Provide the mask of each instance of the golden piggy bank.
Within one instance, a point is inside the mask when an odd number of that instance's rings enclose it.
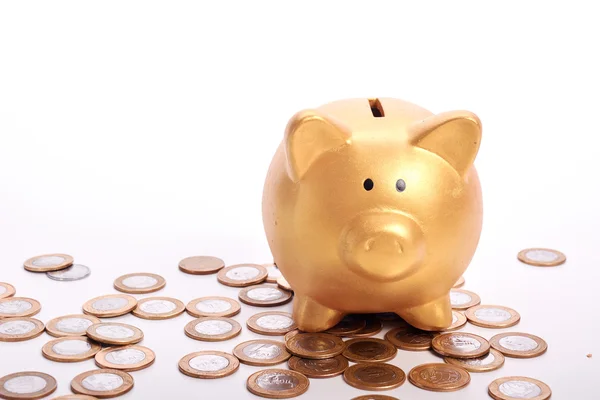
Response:
[[[349,313],[395,312],[413,326],[426,330],[440,330],[452,325],[449,291],[468,266],[478,244],[482,222],[482,201],[479,179],[473,164],[480,145],[481,123],[477,116],[467,111],[453,111],[435,115],[418,106],[396,98],[342,100],[297,113],[288,123],[283,140],[270,165],[263,193],[263,221],[269,245],[276,263],[295,292],[293,315],[299,329],[309,332],[323,331],[333,326]]]

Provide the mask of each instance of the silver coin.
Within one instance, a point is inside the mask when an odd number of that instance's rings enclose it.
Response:
[[[262,360],[266,360],[273,359],[277,357],[281,354],[281,349],[276,345],[270,344],[266,344],[254,343],[256,344],[251,344],[243,348],[244,354],[251,358]]]
[[[118,388],[124,384],[123,379],[118,375],[110,373],[97,373],[89,376],[82,380],[82,386],[88,390],[97,391],[109,391],[114,390]]]
[[[230,270],[226,273],[226,277],[233,280],[248,280],[254,278],[260,274],[260,270],[254,267],[248,266],[240,266]]]
[[[28,333],[34,330],[36,326],[35,324],[29,321],[20,320],[12,320],[14,321],[0,322],[0,333],[8,335],[23,335]]]
[[[232,306],[229,302],[217,299],[212,299],[210,300],[205,300],[201,301],[196,304],[196,308],[203,313],[221,313],[231,309]]]
[[[84,318],[63,318],[58,321],[55,328],[59,331],[67,333],[85,333],[89,327],[94,323],[88,319]]]
[[[73,264],[72,266],[62,270],[48,272],[46,273],[48,277],[54,280],[63,281],[74,281],[84,279],[90,275],[91,271],[87,266],[79,264]]]
[[[260,375],[256,381],[257,385],[262,388],[267,390],[274,391],[278,391],[291,390],[295,388],[300,383],[298,379],[294,376],[290,374],[286,374],[278,372],[269,372]]]
[[[125,286],[136,289],[143,289],[151,287],[157,284],[158,280],[153,277],[145,275],[134,275],[136,276],[131,276],[123,280],[122,283]]]
[[[97,334],[106,338],[117,339],[124,339],[132,337],[135,335],[135,332],[127,327],[111,325],[102,325],[95,328]]]
[[[216,355],[201,355],[193,358],[188,362],[189,366],[194,369],[199,371],[208,372],[212,372],[219,371],[226,368],[229,364],[229,360],[224,357]]]
[[[293,325],[293,320],[286,316],[275,314],[271,315],[266,315],[261,317],[256,320],[256,324],[262,328],[266,329],[275,330],[284,329],[289,327]]]
[[[464,352],[471,352],[476,350],[481,347],[481,343],[474,338],[463,336],[452,335],[447,337],[443,342],[444,345],[452,348],[457,351]]]
[[[478,367],[479,366],[484,366],[492,364],[495,360],[496,359],[492,352],[491,352],[486,355],[486,356],[475,358],[466,359],[460,360],[464,363],[470,366]]]
[[[73,356],[83,354],[87,352],[91,349],[91,345],[88,342],[79,340],[67,340],[56,343],[51,349],[56,353],[60,355],[69,356]]]
[[[503,383],[498,387],[499,391],[505,395],[517,399],[529,399],[534,398],[542,394],[542,389],[535,384],[530,382],[517,380],[512,380]]]
[[[111,298],[102,298],[93,302],[91,306],[95,309],[99,311],[110,311],[119,309],[127,306],[128,302],[126,298],[120,297],[115,297]]]
[[[115,350],[110,352],[105,355],[105,360],[112,364],[121,365],[128,365],[140,363],[142,361],[146,358],[146,354],[144,352],[137,349],[129,348],[130,349],[119,350]]]
[[[173,302],[165,300],[150,300],[142,303],[139,307],[142,311],[151,314],[162,314],[170,312],[176,309],[177,306]]]
[[[47,385],[46,380],[40,377],[36,376],[27,375],[23,375],[7,380],[4,384],[4,389],[12,393],[21,394],[28,394],[37,392],[44,389]]]
[[[472,300],[472,297],[466,293],[450,291],[451,304],[453,307],[460,306],[469,302]]]
[[[262,288],[257,288],[249,290],[246,294],[251,299],[259,301],[272,301],[277,300],[283,297],[285,295],[278,288],[264,287]]]
[[[528,337],[520,336],[505,336],[499,340],[499,344],[505,348],[514,351],[520,351],[524,352],[533,350],[538,347],[538,343],[534,340]]]
[[[525,255],[528,259],[539,262],[552,262],[556,261],[559,257],[559,255],[553,252],[541,249],[537,249],[535,250],[531,250],[527,251]]]
[[[21,300],[11,300],[0,303],[0,314],[19,314],[31,309],[33,305],[27,301]]]
[[[220,335],[229,332],[233,329],[233,325],[225,321],[217,320],[206,320],[197,324],[194,329],[200,334],[209,335]]]
[[[36,266],[37,267],[51,267],[59,265],[65,262],[65,258],[64,258],[60,256],[43,256],[37,258],[32,261],[32,265]]]
[[[490,322],[501,322],[509,320],[512,316],[508,311],[496,308],[480,308],[474,313],[477,318],[483,321]]]

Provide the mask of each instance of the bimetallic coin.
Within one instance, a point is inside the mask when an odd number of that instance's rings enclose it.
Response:
[[[293,290],[291,286],[287,280],[282,276],[277,279],[277,283],[278,287],[284,290],[288,291],[293,292]]]
[[[389,390],[400,386],[406,381],[406,375],[403,370],[393,365],[384,363],[358,363],[347,368],[343,375],[345,382],[354,387],[364,390]]]
[[[64,254],[48,254],[30,258],[24,262],[24,268],[31,272],[44,272],[60,270],[68,267],[72,265],[74,260],[72,256]]]
[[[465,290],[461,289],[452,289],[450,292],[451,305],[453,309],[464,310],[477,305],[480,304],[480,297],[476,294],[470,291]]]
[[[275,306],[284,304],[289,302],[292,298],[291,292],[283,290],[273,285],[264,284],[260,285],[250,286],[240,290],[238,297],[243,303],[255,306]]]
[[[366,322],[364,318],[357,316],[346,316],[337,324],[333,327],[324,332],[330,334],[337,336],[348,336],[355,333],[360,331],[366,327]]]
[[[36,319],[25,317],[14,317],[10,318],[0,319],[0,342],[14,342],[23,341],[35,338],[41,335],[44,331],[44,323]]]
[[[447,392],[459,390],[468,385],[470,381],[470,374],[464,369],[455,365],[438,363],[432,363],[430,364],[424,364],[413,368],[409,373],[408,377],[410,382],[414,385],[422,389],[439,392]]]
[[[445,362],[451,364],[461,367],[470,372],[486,372],[498,369],[505,363],[505,357],[501,353],[494,349],[490,349],[488,354],[478,358],[462,359],[447,357],[443,358]]]
[[[454,285],[453,288],[459,288],[463,286],[464,286],[465,282],[465,278],[462,276],[461,276]]]
[[[122,347],[106,348],[102,350],[95,355],[95,362],[98,367],[103,368],[113,369],[131,372],[132,371],[137,371],[148,367],[154,363],[155,359],[155,353],[150,349],[146,347],[137,345],[131,345]]]
[[[71,388],[74,393],[83,394],[101,398],[110,398],[120,396],[130,391],[134,385],[134,381],[132,376],[126,372],[112,369],[97,369],[77,375],[71,382]]]
[[[504,356],[516,358],[531,358],[539,356],[545,353],[547,349],[547,344],[544,340],[537,336],[525,333],[515,332],[506,332],[493,336],[490,340],[490,345],[495,349],[502,353]]]
[[[36,300],[30,298],[20,297],[8,297],[6,298],[0,299],[0,318],[21,317],[30,317],[37,314],[41,309],[40,303]]]
[[[520,317],[519,313],[512,309],[507,307],[492,305],[479,305],[468,309],[465,313],[466,317],[472,324],[483,327],[490,328],[507,328],[515,325],[520,321]]]
[[[351,361],[359,363],[364,362],[382,362],[391,360],[397,355],[397,348],[388,341],[382,339],[370,338],[358,338],[345,341],[346,347],[342,355]]]
[[[256,314],[247,321],[247,327],[252,331],[260,334],[274,336],[283,335],[297,328],[296,324],[293,320],[291,314],[286,312],[273,311],[271,312],[265,312]]]
[[[179,269],[183,272],[190,274],[197,275],[203,275],[212,274],[217,272],[225,266],[224,261],[220,258],[208,256],[193,256],[184,259],[179,262]]]
[[[60,362],[78,362],[93,358],[101,349],[101,347],[98,343],[91,342],[85,337],[64,337],[62,338],[54,339],[44,345],[42,349],[42,353],[44,357],[50,360]]]
[[[91,274],[91,270],[87,266],[79,264],[74,264],[69,267],[56,271],[50,271],[46,273],[47,277],[54,280],[61,281],[74,281],[83,279],[87,277]]]
[[[257,264],[239,264],[226,267],[220,270],[217,275],[217,280],[223,285],[235,287],[243,287],[257,284],[263,282],[267,277],[268,273],[265,267]]]
[[[47,323],[46,329],[49,334],[55,337],[80,336],[85,336],[88,328],[92,325],[101,322],[100,319],[90,315],[80,314],[75,314],[54,318]]]
[[[111,323],[99,322],[101,323],[94,324],[89,327],[86,332],[88,337],[98,342],[109,345],[128,345],[138,343],[143,339],[144,335],[140,329],[131,325],[120,323]]]
[[[0,378],[0,398],[9,400],[26,399],[41,399],[48,396],[56,390],[57,386],[56,380],[52,376],[40,372],[29,371],[10,374]]]
[[[395,397],[383,395],[381,395],[369,394],[371,395],[366,395],[355,397],[350,400],[399,400]]]
[[[522,262],[530,265],[537,266],[548,267],[557,266],[563,264],[566,260],[566,256],[561,252],[556,250],[543,248],[532,248],[523,250],[518,253],[518,259]]]
[[[142,319],[155,320],[161,320],[173,318],[182,314],[185,310],[185,305],[180,301],[176,299],[167,297],[152,297],[139,300],[136,308],[132,312],[132,314]]]
[[[289,359],[291,355],[286,349],[284,343],[271,340],[264,340],[253,340],[244,342],[236,346],[233,351],[233,355],[238,358],[241,363],[254,366],[270,366],[282,363]]]
[[[496,400],[513,400],[518,399],[541,400],[546,400],[550,398],[552,394],[550,387],[546,384],[538,380],[526,377],[516,376],[511,376],[494,380],[489,386],[488,389],[489,395]]]
[[[250,376],[247,381],[247,389],[254,394],[263,397],[280,399],[296,397],[306,392],[309,386],[309,381],[307,377],[295,371],[280,369],[266,369],[255,373]]]
[[[135,294],[144,294],[158,291],[165,287],[166,283],[165,279],[159,275],[151,273],[134,273],[130,274],[124,275],[115,280],[113,285],[116,290],[126,293]]]
[[[454,310],[452,312],[452,323],[449,327],[442,331],[444,332],[453,331],[461,328],[466,324],[467,320],[466,316],[462,313],[458,311]]]
[[[97,297],[86,302],[83,306],[83,310],[85,314],[91,315],[102,318],[114,317],[124,315],[132,311],[137,305],[137,301],[134,297],[124,294],[117,294],[113,295],[108,295]]]
[[[395,346],[400,349],[412,351],[422,351],[430,349],[432,340],[435,335],[433,332],[423,331],[413,328],[400,327],[392,329],[386,333],[385,338]]]
[[[194,378],[209,379],[221,378],[233,374],[238,370],[240,363],[237,358],[230,354],[218,351],[201,351],[186,355],[179,362],[179,370],[184,374]]]
[[[432,343],[432,347],[435,352],[443,356],[458,358],[472,358],[481,357],[489,353],[490,345],[486,339],[480,336],[464,332],[452,332],[450,333],[443,333],[433,338]]]
[[[15,287],[10,284],[2,282],[0,282],[0,299],[2,299],[14,296],[16,292]]]
[[[289,368],[302,374],[310,378],[327,378],[341,375],[349,365],[348,360],[343,356],[340,355],[332,358],[318,360],[301,358],[296,356],[291,357],[288,361]]]
[[[210,297],[205,297],[192,300],[187,304],[186,309],[189,314],[195,317],[231,317],[238,314],[241,309],[240,304],[235,300],[225,297],[212,296]]]
[[[284,335],[284,341],[286,342],[292,338],[293,337],[300,333],[302,333],[300,330],[296,329],[294,330],[289,332]]]
[[[302,358],[315,359],[322,359],[331,358],[341,354],[345,350],[346,346],[345,342],[339,337],[324,333],[301,333],[289,339],[286,343],[286,347],[290,353]]]
[[[241,333],[241,327],[239,323],[233,319],[222,317],[201,317],[189,322],[185,327],[185,334],[189,337],[196,340],[214,342],[227,340],[237,336]]]
[[[280,271],[278,267],[273,263],[269,263],[271,264],[263,264],[263,268],[264,267],[267,269],[268,275],[266,279],[266,282],[270,283],[274,283],[276,284],[278,279],[282,276]]]
[[[354,333],[346,335],[349,337],[354,338],[363,337],[369,337],[375,335],[383,329],[383,325],[381,321],[382,320],[372,317],[365,318],[366,324],[364,328]]]

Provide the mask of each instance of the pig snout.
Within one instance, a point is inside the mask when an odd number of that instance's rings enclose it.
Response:
[[[345,228],[340,241],[340,255],[350,269],[356,273],[368,279],[379,281],[392,281],[404,278],[416,270],[425,255],[425,245],[422,231],[418,224],[410,217],[396,212],[372,212],[362,214],[352,220]]]

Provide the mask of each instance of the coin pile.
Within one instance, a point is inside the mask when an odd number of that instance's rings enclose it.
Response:
[[[24,268],[28,271],[38,273],[45,273],[48,278],[59,281],[74,281],[83,279],[89,276],[91,272],[90,268],[81,264],[74,264],[74,258],[66,254],[54,253],[31,257],[24,262]]]

